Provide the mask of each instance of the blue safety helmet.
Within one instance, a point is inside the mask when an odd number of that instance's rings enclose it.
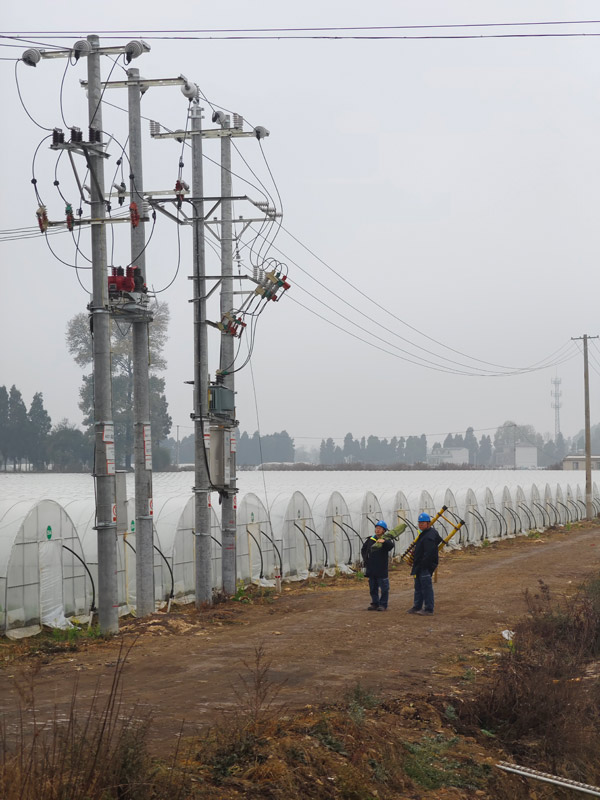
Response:
[[[375,527],[380,527],[384,529],[386,532],[388,529],[388,527],[385,521],[381,520],[379,520],[375,522]]]
[[[431,522],[431,518],[429,514],[425,513],[421,513],[418,517],[418,522]]]

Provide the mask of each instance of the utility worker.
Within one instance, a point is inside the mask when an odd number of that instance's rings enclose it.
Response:
[[[375,530],[374,535],[368,538],[364,543],[361,550],[362,559],[365,566],[365,574],[369,580],[369,587],[371,603],[366,610],[373,611],[386,611],[388,606],[389,590],[390,585],[388,575],[389,553],[394,547],[394,539],[406,529],[406,523],[400,523],[397,527],[390,531],[384,520],[378,520],[375,524]]]
[[[423,615],[434,615],[434,596],[432,576],[438,565],[438,548],[443,539],[432,525],[430,514],[421,513],[418,518],[418,525],[420,532],[415,544],[411,574],[415,577],[413,607],[409,609],[407,613]]]

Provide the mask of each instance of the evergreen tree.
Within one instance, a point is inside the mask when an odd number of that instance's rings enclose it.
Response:
[[[334,462],[334,458],[335,446],[332,438],[328,438],[326,441],[322,440],[320,448],[320,454],[319,463],[322,465],[332,465]]]
[[[133,359],[132,338],[128,326],[111,319],[111,358],[113,407],[112,412],[115,425],[115,450],[117,462],[127,468],[131,467],[134,443],[133,422]],[[150,413],[153,452],[155,452],[159,442],[164,441],[170,432],[172,420],[168,413],[168,405],[164,392],[164,380],[155,374],[166,368],[166,361],[162,352],[166,343],[169,318],[169,311],[167,303],[159,303],[153,311],[153,321],[149,326],[149,358],[151,370],[149,381]],[[87,366],[93,363],[92,339],[89,328],[89,318],[85,313],[79,313],[68,322],[66,338],[68,349],[77,364]],[[82,382],[79,405],[84,415],[86,425],[93,425],[93,375],[85,375]]]
[[[556,461],[561,464],[566,455],[568,451],[567,443],[566,443],[562,433],[559,432],[556,439]]]
[[[412,465],[419,463],[425,462],[426,458],[426,443],[425,446],[425,452],[423,452],[423,443],[421,437],[415,436],[409,436],[406,441],[406,446],[405,450],[406,454],[406,463]]]
[[[113,378],[113,419],[115,427],[115,455],[117,463],[127,469],[131,468],[131,459],[134,444],[133,429],[134,422],[132,393],[133,387],[133,375],[119,375]],[[168,404],[164,393],[165,385],[164,379],[152,374],[149,378],[149,389],[151,436],[153,452],[158,445],[167,438],[173,422],[168,412]],[[93,429],[94,419],[93,394],[93,375],[83,376],[79,406],[84,415],[84,422],[90,433]]]
[[[538,453],[538,466],[543,467],[548,467],[557,464],[557,449],[553,440],[550,440],[543,445],[540,453]]]
[[[493,452],[491,438],[490,436],[484,434],[481,438],[479,444],[478,464],[483,467],[489,467],[492,462]]]
[[[29,424],[28,456],[35,470],[43,470],[47,462],[47,438],[52,426],[51,419],[43,405],[43,393],[37,392],[34,396],[28,414]]]
[[[353,439],[352,433],[348,433],[344,438],[343,448],[342,452],[343,456],[343,460],[347,463],[351,463],[360,461],[360,443]]]
[[[406,441],[405,437],[399,437],[396,450],[396,459],[397,463],[406,463],[406,456],[405,449]]]
[[[93,444],[91,439],[73,425],[66,419],[62,419],[52,430],[48,438],[48,458],[52,466],[52,470],[56,472],[77,472],[86,471],[90,468],[93,457]]]
[[[3,466],[5,472],[8,457],[9,425],[9,396],[6,388],[4,385],[0,387],[0,456]]]
[[[472,465],[479,464],[478,457],[479,446],[472,427],[469,427],[465,433],[464,442],[464,446],[469,450],[469,464]]]
[[[8,425],[7,448],[7,456],[13,463],[13,469],[16,470],[18,464],[20,470],[22,461],[26,458],[28,451],[29,430],[30,426],[26,408],[22,398],[21,392],[13,385],[10,389],[8,401]]]
[[[267,435],[261,437],[262,461],[265,463],[271,462],[294,463],[294,442],[286,431]]]
[[[427,457],[427,440],[425,434],[423,434],[419,437],[418,450],[418,459],[417,459],[419,463],[426,463]]]

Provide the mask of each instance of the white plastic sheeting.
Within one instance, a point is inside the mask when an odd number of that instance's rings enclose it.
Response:
[[[404,521],[407,527],[403,534],[398,537],[396,545],[396,553],[401,554],[404,552],[414,539],[418,531],[416,520],[407,498],[403,491],[399,490],[394,492],[387,492],[380,496],[380,502],[384,519],[391,529]]]
[[[273,583],[277,576],[300,579],[320,570],[350,570],[359,561],[361,544],[373,532],[373,523],[380,517],[393,527],[405,518],[409,526],[396,545],[396,555],[403,552],[415,536],[417,515],[424,510],[433,515],[445,504],[449,521],[440,520],[439,532],[447,534],[454,519],[464,519],[468,525],[453,540],[454,545],[474,544],[555,524],[565,525],[585,516],[585,474],[553,472],[474,471],[448,474],[448,486],[441,482],[439,473],[327,473],[326,485],[340,481],[343,490],[323,490],[324,474],[285,473],[260,475],[261,484],[278,479],[284,491],[268,491],[274,499],[268,512],[259,495],[249,492],[242,496],[237,519],[237,577],[244,582]],[[0,629],[38,629],[42,622],[64,626],[71,615],[86,613],[91,603],[93,587],[85,569],[97,577],[97,537],[91,477],[23,475],[0,475],[0,492],[6,499],[0,506]],[[156,475],[154,511],[156,601],[160,604],[172,594],[177,602],[189,602],[195,597],[195,550],[194,501],[188,473]],[[135,534],[127,520],[134,518],[134,500],[129,499],[117,537],[118,600],[121,614],[135,607]],[[211,512],[212,573],[215,592],[221,588],[221,537],[218,507]],[[593,482],[593,500],[597,513],[600,509],[599,483]],[[62,498],[62,505],[43,498],[50,493]],[[309,494],[294,488],[294,484],[309,487]],[[45,533],[48,524],[53,529],[50,540]],[[378,489],[377,495],[367,487],[369,482]],[[126,479],[133,489],[132,475]]]
[[[83,562],[84,556],[80,541],[73,523],[63,508],[53,500],[22,500],[17,502],[5,501],[0,504],[0,630],[28,629],[35,630],[42,624],[60,627],[68,626],[65,617],[85,614],[89,609],[91,587]]]
[[[49,541],[40,541],[38,545],[39,567],[40,602],[40,620],[42,625],[53,628],[66,629],[72,627],[71,623],[66,619],[64,611],[62,585],[62,540],[51,540]]]
[[[350,495],[345,495],[349,512],[353,521],[352,535],[348,544],[353,549],[348,564],[360,560],[360,550],[365,540],[373,535],[375,523],[384,517],[379,499],[372,491],[368,490]],[[358,552],[358,558],[355,557]]]
[[[443,538],[447,537],[463,518],[460,513],[457,500],[452,490],[448,488],[444,489],[439,488],[433,491],[433,506],[436,510],[434,514],[439,512],[443,506],[446,506],[446,510],[436,524],[441,529],[440,532]],[[449,543],[449,547],[457,547],[463,545],[467,540],[468,531],[462,526],[459,531],[455,533]]]
[[[280,563],[281,553],[274,540],[270,520],[266,508],[258,496],[253,493],[244,495],[238,508],[237,518],[236,547],[237,577],[245,583],[249,582],[263,584],[281,577],[280,570]]]
[[[315,525],[310,504],[304,495],[297,490],[290,496],[286,494],[279,494],[271,504],[270,517],[273,530],[277,540],[280,544],[283,562],[283,575],[293,578],[302,579],[308,577],[316,566],[316,553],[318,540],[315,534]]]
[[[174,601],[181,604],[195,601],[195,496],[172,494],[155,505],[154,524],[155,536],[160,539],[160,556],[168,574],[163,571],[161,578],[162,582],[162,599],[169,598],[172,592]],[[219,520],[212,505],[210,512],[211,562],[212,587],[215,592],[222,588],[221,562],[221,530]]]
[[[317,565],[322,568],[334,569],[336,567],[343,571],[351,570],[350,564],[359,559],[360,555],[355,560],[352,545],[352,541],[362,540],[356,526],[360,526],[360,520],[356,523],[351,514],[347,502],[340,492],[335,491],[328,495],[323,494],[316,497],[312,505],[313,515],[316,527],[314,532],[321,546],[317,548]]]
[[[500,506],[501,512],[506,524],[507,532],[507,536],[515,536],[522,532],[522,521],[514,506],[513,496],[508,486],[504,486],[501,497]]]

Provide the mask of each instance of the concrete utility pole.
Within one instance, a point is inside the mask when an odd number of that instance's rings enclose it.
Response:
[[[193,229],[194,333],[194,402],[195,454],[196,606],[200,607],[212,601],[211,525],[210,490],[219,490],[222,502],[222,569],[223,587],[226,594],[235,594],[236,572],[235,538],[236,534],[235,496],[236,492],[235,450],[234,353],[233,338],[241,333],[243,311],[233,316],[233,243],[232,200],[250,201],[264,216],[259,219],[239,218],[245,229],[253,222],[276,219],[279,214],[265,202],[256,202],[245,196],[233,197],[231,182],[231,137],[251,137],[261,139],[269,135],[269,130],[260,126],[244,132],[242,116],[234,115],[234,126],[230,127],[229,117],[220,111],[213,113],[213,122],[219,122],[220,129],[202,130],[197,86],[180,76],[182,93],[191,101],[189,131],[161,132],[158,123],[151,123],[151,137],[158,138],[192,139],[192,196],[186,198],[193,211],[189,218],[182,209],[182,200],[189,187],[177,188],[176,196],[165,200],[150,199],[151,205],[179,224],[191,224]],[[204,197],[202,161],[202,138],[218,138],[222,139],[221,195],[217,197]],[[250,279],[259,286],[255,292],[242,292],[251,296],[258,294],[266,300],[275,299],[279,290],[286,291],[290,286],[282,275],[256,270],[261,274]],[[220,368],[215,383],[209,384],[207,342],[207,328],[208,324],[221,330]],[[205,231],[207,227],[221,244],[221,276],[207,276],[205,260]],[[206,301],[214,289],[206,293],[206,278],[221,283],[221,321],[217,323],[206,320]],[[162,206],[176,202],[178,210],[177,217]],[[207,219],[220,204],[221,219]],[[205,200],[214,204],[207,215],[204,211]],[[219,234],[213,230],[212,225],[220,228]]]
[[[202,110],[199,105],[197,86],[188,83],[193,98],[189,113],[190,119],[192,158],[193,257],[194,351],[194,410],[193,414],[195,433],[195,484],[193,489],[195,500],[195,536],[196,579],[195,583],[196,607],[200,608],[212,602],[211,543],[210,525],[211,521],[209,461],[210,436],[208,417],[208,367],[206,305],[205,232],[203,187],[202,138]]]
[[[150,49],[143,41],[133,41],[124,46],[100,47],[98,35],[89,35],[87,39],[77,41],[72,48],[49,50],[27,49],[22,56],[22,62],[34,67],[43,59],[52,58],[87,59],[88,80],[82,83],[88,90],[89,135],[85,142],[78,128],[72,128],[70,141],[66,143],[62,130],[55,129],[51,149],[67,150],[81,191],[81,186],[72,156],[74,152],[85,157],[90,176],[90,213],[92,261],[92,300],[88,307],[91,313],[94,395],[94,424],[95,440],[94,470],[96,505],[96,527],[98,542],[98,615],[100,628],[105,634],[118,632],[117,545],[117,514],[114,441],[114,426],[112,418],[112,396],[109,295],[107,273],[106,224],[114,224],[106,215],[106,203],[104,173],[104,160],[107,156],[103,142],[102,105],[103,87],[101,81],[100,55],[125,55],[127,63]]]
[[[91,228],[93,296],[91,306],[91,323],[93,334],[94,417],[95,441],[94,477],[96,485],[96,525],[98,544],[98,613],[101,632],[114,633],[118,631],[117,556],[116,501],[114,437],[114,426],[112,418],[112,395],[108,298],[105,214],[104,156],[93,147],[85,153],[91,175],[91,219],[95,221]],[[99,38],[94,34],[86,37],[90,47],[88,58],[88,88],[89,136],[91,141],[102,142],[102,95],[99,46]]]
[[[149,392],[149,324],[151,316],[146,307],[140,304],[133,314],[132,328],[134,389],[134,456],[135,478],[136,552],[136,612],[138,617],[145,616],[155,611],[154,580],[153,504],[152,479],[152,449]],[[141,104],[142,88],[139,82],[139,69],[132,68],[127,71],[128,82],[129,137],[130,185],[130,201],[138,206],[140,220],[137,226],[131,225],[131,252],[132,266],[138,266],[147,283],[145,251],[145,241],[141,122]]]
[[[584,335],[580,337],[572,337],[573,340],[583,340],[584,370],[584,398],[585,420],[585,453],[586,475],[586,517],[593,520],[594,514],[592,479],[591,458],[591,432],[590,413],[589,390],[588,342],[588,339],[600,338],[597,336],[592,336]]]
[[[221,316],[231,312],[233,305],[233,237],[232,212],[231,136],[222,136],[221,141],[221,269],[222,279],[220,301]],[[234,595],[236,587],[236,474],[234,429],[229,428],[229,447],[224,447],[224,459],[229,459],[229,487],[222,493],[222,574],[223,590],[226,595]],[[222,330],[220,345],[220,370],[224,371],[223,384],[234,395],[235,385],[235,377],[233,372],[234,356],[234,337]],[[230,129],[230,116],[224,116],[221,120],[222,130]]]

